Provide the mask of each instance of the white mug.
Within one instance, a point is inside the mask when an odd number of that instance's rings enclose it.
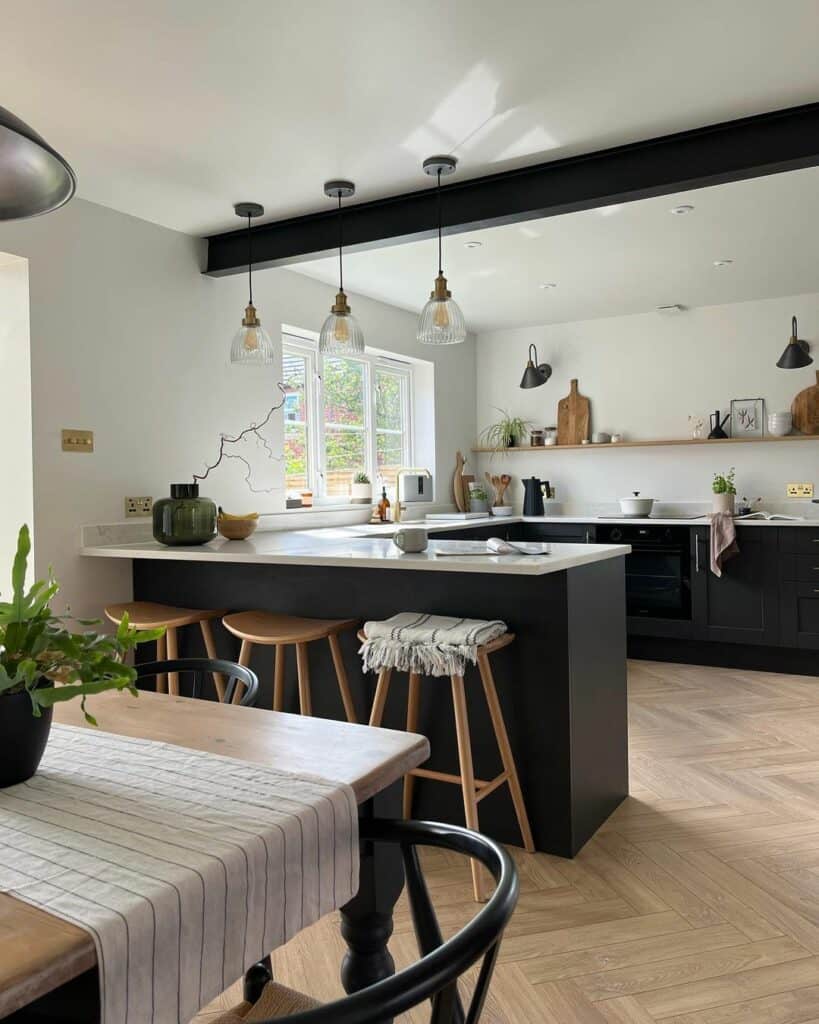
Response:
[[[425,551],[428,545],[428,536],[425,529],[418,527],[404,527],[395,532],[392,539],[394,544],[405,553],[419,553]]]

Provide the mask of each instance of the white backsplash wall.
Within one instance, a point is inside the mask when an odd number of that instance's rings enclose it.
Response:
[[[568,395],[570,378],[578,378],[580,392],[591,400],[592,431],[620,432],[628,440],[690,437],[688,414],[700,415],[706,422],[716,407],[727,413],[732,398],[764,397],[767,411],[787,410],[797,391],[815,383],[819,354],[819,293],[776,299],[698,308],[676,315],[646,314],[483,333],[477,336],[478,431],[497,418],[496,406],[543,426],[555,425],[558,400]],[[814,481],[819,497],[819,442],[797,442],[790,444],[716,445],[712,447],[633,448],[472,456],[472,466],[483,479],[484,470],[513,475],[512,501],[522,502],[521,478],[534,475],[555,485],[568,510],[587,511],[635,491],[668,501],[708,501],[712,474],[736,466],[738,493],[799,514],[819,515],[819,506],[784,500],[784,485],[792,481]],[[774,365],[789,339],[792,314],[798,316],[800,336],[811,340],[815,365],[798,371],[780,370]],[[530,342],[536,344],[539,360],[553,365],[553,375],[543,387],[522,391],[519,386]]]
[[[47,216],[0,224],[0,250],[29,259],[34,467],[34,524],[36,569],[41,575],[51,563],[63,585],[61,596],[77,614],[98,615],[106,602],[128,600],[132,589],[129,564],[79,557],[80,524],[122,520],[124,495],[166,496],[170,482],[187,480],[217,453],[220,432],[234,432],[263,417],[274,400],[281,367],[249,368],[229,365],[229,347],[247,301],[246,275],[214,279],[200,274],[205,245],[199,240],[76,198],[67,206]],[[415,315],[368,299],[350,296],[369,345],[436,362],[436,390],[434,416],[436,461],[449,472],[455,448],[471,444],[475,418],[475,350],[473,338],[455,351],[418,346]],[[280,268],[254,274],[254,295],[262,322],[277,342],[281,323],[318,332],[334,298],[334,288]],[[271,478],[278,487],[271,495],[254,496],[243,486],[241,464],[234,462],[209,479],[201,491],[239,512],[284,507],[281,468],[274,465]],[[70,454],[60,451],[60,428],[87,428],[95,431],[94,454]],[[281,452],[281,420],[267,433],[272,447]],[[0,575],[10,563],[10,551],[0,551]]]

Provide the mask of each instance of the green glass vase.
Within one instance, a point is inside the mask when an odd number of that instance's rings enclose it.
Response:
[[[199,496],[199,485],[194,483],[171,484],[169,497],[158,500],[153,507],[153,536],[158,542],[170,546],[187,546],[205,544],[216,535],[217,507],[210,498]]]

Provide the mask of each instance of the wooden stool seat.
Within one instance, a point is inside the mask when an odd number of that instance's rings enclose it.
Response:
[[[119,624],[127,612],[130,625],[138,629],[149,629],[164,627],[167,632],[156,642],[156,661],[178,660],[178,645],[177,628],[199,623],[208,659],[219,660],[211,627],[211,620],[224,615],[224,609],[197,609],[177,607],[154,602],[133,601],[109,605],[104,608],[105,615],[112,621]],[[162,693],[179,694],[179,673],[157,674],[156,681],[156,691]],[[221,673],[213,673],[213,679],[220,702],[224,699],[226,681]]]
[[[304,643],[325,638],[356,627],[359,620],[345,620],[305,618],[263,611],[247,611],[225,615],[222,623],[232,634],[255,643],[266,644],[291,644]]]
[[[478,803],[502,785],[508,785],[525,850],[533,854],[535,848],[515,761],[502,712],[489,659],[490,655],[512,643],[515,635],[507,632],[494,640],[477,648],[477,664],[503,768],[492,780],[475,778],[465,691],[464,677],[453,674],[450,678],[452,691],[460,774],[446,773],[418,767],[405,774],[404,781],[403,813],[405,818],[411,818],[414,778],[419,777],[459,785],[462,789],[466,826],[479,832]],[[393,669],[380,669],[369,725],[381,726]],[[417,732],[420,702],[420,673],[409,672],[406,732]],[[485,899],[485,884],[478,865],[473,859],[471,863],[475,899]],[[368,638],[362,630],[357,637],[363,642]]]
[[[329,644],[334,667],[346,716],[349,722],[358,722],[338,637],[339,633],[357,628],[359,620],[343,619],[322,619],[302,617],[259,610],[227,614],[222,621],[226,629],[242,640],[238,661],[240,665],[249,666],[253,643],[276,647],[274,675],[273,710],[283,711],[284,693],[285,652],[287,646],[295,646],[297,668],[300,714],[313,715],[307,649],[307,643],[326,638]],[[234,702],[241,698],[238,685]]]

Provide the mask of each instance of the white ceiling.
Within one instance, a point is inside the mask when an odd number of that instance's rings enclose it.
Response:
[[[819,169],[813,168],[663,197],[452,236],[444,239],[444,267],[453,295],[463,310],[469,330],[478,331],[640,313],[673,303],[691,307],[819,291]],[[437,251],[433,240],[346,254],[344,261],[345,290],[362,294],[417,312],[427,300],[437,268]],[[289,268],[335,285],[337,279],[337,261],[329,258]],[[695,207],[685,215],[672,215],[671,208],[684,203]],[[713,267],[714,259],[733,259],[729,266]],[[540,289],[544,282],[556,283],[556,289]],[[467,243],[481,241],[481,247],[469,248]]]
[[[271,219],[327,208],[321,187],[327,177],[351,177],[364,200],[428,184],[419,169],[422,159],[438,151],[455,152],[466,177],[819,99],[819,63],[816,59],[819,8],[815,0],[693,0],[675,4],[650,0],[366,0],[241,0],[28,0],[4,20],[0,50],[0,102],[28,122],[68,158],[79,175],[79,196],[193,234],[236,226],[230,205],[239,199],[263,202]]]

